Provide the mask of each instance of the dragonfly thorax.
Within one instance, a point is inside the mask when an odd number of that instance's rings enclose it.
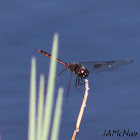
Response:
[[[84,78],[86,78],[89,74],[89,72],[82,64],[78,63],[72,63],[68,65],[68,69],[73,73],[74,73],[78,76]]]

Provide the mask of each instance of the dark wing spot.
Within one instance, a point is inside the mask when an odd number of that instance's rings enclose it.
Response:
[[[107,61],[109,62],[105,62],[108,63],[114,63],[116,61]]]
[[[98,68],[104,65],[100,64],[97,64],[93,66],[95,67],[93,68]]]

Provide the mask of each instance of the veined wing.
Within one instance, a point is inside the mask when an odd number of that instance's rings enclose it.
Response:
[[[85,69],[86,67],[89,71],[89,73],[97,73],[101,72],[110,71],[117,69],[120,65],[129,64],[135,62],[132,60],[119,60],[115,61],[99,61],[85,62],[78,62],[85,66]]]

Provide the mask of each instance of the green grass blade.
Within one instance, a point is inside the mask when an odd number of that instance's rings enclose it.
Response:
[[[58,140],[59,129],[61,116],[62,110],[61,106],[62,107],[63,93],[63,88],[59,88],[57,100],[56,104],[54,117],[52,131],[51,136],[51,140]]]
[[[38,101],[37,116],[37,140],[41,140],[42,136],[42,130],[43,118],[43,114],[44,108],[43,110],[44,106],[44,85],[45,81],[44,83],[45,79],[44,81],[44,75],[42,75],[44,74],[40,75],[40,79],[39,92]]]
[[[49,136],[49,132],[51,121],[52,112],[53,102],[54,90],[55,86],[55,82],[56,68],[56,62],[55,58],[57,58],[57,54],[58,42],[58,35],[57,32],[54,36],[53,44],[52,49],[52,53],[53,59],[51,59],[51,61],[49,73],[48,83],[47,90],[46,100],[45,107],[44,121],[43,124],[43,135],[42,140],[47,140]]]
[[[35,140],[35,131],[36,125],[35,127],[36,118],[35,120],[36,116],[36,62],[35,58],[32,58],[31,65],[31,70],[30,85],[30,90],[29,105],[29,115],[28,130],[28,140]]]

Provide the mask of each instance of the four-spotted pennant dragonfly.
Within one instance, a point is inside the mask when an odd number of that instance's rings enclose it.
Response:
[[[121,65],[125,64],[129,64],[133,62],[133,60],[126,60],[110,61],[98,61],[84,62],[68,63],[65,62],[60,60],[61,59],[57,59],[55,60],[65,66],[65,69],[58,75],[56,79],[58,79],[58,78],[64,71],[68,69],[71,73],[76,74],[77,77],[76,78],[75,86],[83,95],[83,93],[80,88],[81,87],[79,86],[84,84],[83,79],[84,78],[86,78],[89,74],[90,73],[95,73],[107,71],[111,71],[118,68]],[[46,56],[50,58],[52,58],[52,56],[48,53],[44,51],[40,50],[37,50],[37,52],[38,52],[45,55]],[[68,94],[70,86],[71,76],[70,77],[67,93],[67,98],[68,96]]]

